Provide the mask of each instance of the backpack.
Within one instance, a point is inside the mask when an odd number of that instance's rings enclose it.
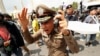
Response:
[[[15,22],[8,21],[4,23],[7,23],[5,24],[7,28],[8,32],[9,30],[11,40],[11,44],[13,48],[17,48],[18,47],[16,41],[16,39],[12,31],[13,31],[12,26],[14,23]]]
[[[4,54],[10,55],[12,51],[12,46],[11,41],[12,43],[13,37],[10,35],[12,35],[9,31],[5,24],[4,23],[3,21],[0,26],[0,43],[1,41],[0,46],[0,51],[6,53]],[[10,44],[8,46],[4,46],[4,42],[7,42],[5,41],[10,41]],[[1,52],[1,54],[2,54],[2,53]]]
[[[9,32],[11,36],[11,43],[10,43],[10,46],[5,48],[7,55],[11,55],[12,52],[12,50],[16,49],[22,46],[26,45],[24,44],[24,41],[22,37],[23,37],[20,31],[15,23],[11,21],[5,21],[4,24]],[[11,47],[9,48],[9,47]],[[7,48],[7,49],[6,49]],[[11,48],[11,49],[10,49]]]

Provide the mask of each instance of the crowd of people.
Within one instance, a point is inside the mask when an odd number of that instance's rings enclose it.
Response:
[[[76,32],[67,29],[68,23],[68,21],[80,21],[85,23],[94,24],[99,24],[100,18],[100,9],[96,7],[90,7],[88,11],[84,11],[81,15],[74,10],[72,5],[68,5],[65,10],[62,10],[61,8],[56,11],[53,10],[45,5],[41,4],[37,6],[36,10],[33,10],[31,16],[29,15],[31,17],[28,17],[31,21],[30,22],[27,18],[27,9],[28,10],[27,8],[23,8],[23,10],[18,14],[18,18],[16,18],[16,20],[12,18],[13,17],[6,13],[0,13],[0,55],[3,56],[10,56],[14,54],[16,56],[23,56],[22,49],[23,49],[28,53],[30,54],[30,51],[25,44],[24,40],[29,44],[31,44],[35,42],[36,46],[40,47],[41,45],[41,43],[47,46],[49,53],[48,51],[48,56],[69,56],[69,52],[68,51],[70,51],[72,53],[78,53],[79,51],[79,46],[76,39],[74,37]],[[94,42],[96,39],[96,34],[80,34],[80,40],[83,40],[84,37],[86,40],[86,41],[85,45],[89,47],[91,44],[95,45],[95,42]],[[29,29],[29,23],[31,23],[32,29],[32,34],[31,31]],[[66,51],[66,50],[68,46],[68,50]],[[42,40],[41,42],[38,40]]]

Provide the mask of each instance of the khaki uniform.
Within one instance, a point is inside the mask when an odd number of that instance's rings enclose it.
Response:
[[[53,32],[49,35],[48,35],[44,32],[41,30],[40,30],[35,34],[32,36],[34,37],[33,39],[30,35],[30,38],[29,35],[28,31],[24,32],[25,36],[24,34],[25,38],[25,39],[28,43],[32,43],[39,39],[40,37],[41,36],[43,40],[44,40],[46,44],[48,49],[49,49],[48,56],[68,56],[68,52],[66,50],[67,45],[68,46],[72,53],[77,53],[79,51],[79,47],[77,43],[71,35],[67,36],[63,36],[63,35],[56,33],[58,32],[52,31]]]
[[[42,38],[46,44],[49,51],[48,54],[48,56],[68,56],[68,52],[66,52],[66,47],[68,46],[72,53],[77,53],[79,51],[79,47],[77,43],[73,37],[71,36],[73,35],[65,36],[61,34],[59,34],[54,30],[51,32],[52,33],[48,35],[44,32],[43,31],[41,28],[40,30],[36,32],[36,33],[31,36],[30,35],[30,34],[28,30],[25,30],[24,35],[24,39],[30,44],[36,41],[41,37],[42,37]],[[46,22],[51,19],[53,19],[53,18],[55,15],[55,11],[54,11],[50,9],[44,5],[39,5],[41,6],[38,6],[36,10],[38,19],[40,23]]]

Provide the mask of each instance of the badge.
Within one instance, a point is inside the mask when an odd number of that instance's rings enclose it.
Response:
[[[38,10],[38,14],[41,15],[43,15],[44,11],[44,9],[40,8]]]

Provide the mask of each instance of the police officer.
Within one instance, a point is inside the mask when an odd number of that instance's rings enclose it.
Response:
[[[74,14],[74,10],[72,6],[73,5],[68,5],[66,8],[66,12],[65,10],[66,13],[65,18],[69,21],[77,21],[78,19],[78,17]],[[74,36],[74,31],[71,31],[73,36]]]
[[[72,6],[73,5],[68,5],[66,8],[66,12],[65,10],[66,14],[66,17],[65,15],[66,19],[68,19],[70,21],[74,21],[78,20],[78,17],[74,14],[74,10]]]
[[[55,11],[52,10],[47,7],[48,6],[43,5],[39,5],[36,10],[38,19],[41,25],[41,29],[31,36],[28,30],[27,24],[28,26],[28,20],[26,18],[27,10],[25,7],[19,15],[18,13],[19,19],[20,21],[22,26],[24,35],[26,37],[24,37],[26,41],[30,44],[34,42],[40,38],[40,36],[42,36],[44,41],[46,44],[49,51],[48,54],[48,56],[68,56],[68,51],[66,54],[66,47],[68,46],[72,53],[77,53],[79,51],[79,47],[77,43],[73,38],[70,31],[68,30],[67,29],[67,22],[65,18],[64,19],[64,14],[62,10],[61,13],[62,14],[54,15],[56,14]],[[54,28],[55,30],[54,23],[54,18],[59,20],[59,25],[58,30],[60,31],[55,31]]]

